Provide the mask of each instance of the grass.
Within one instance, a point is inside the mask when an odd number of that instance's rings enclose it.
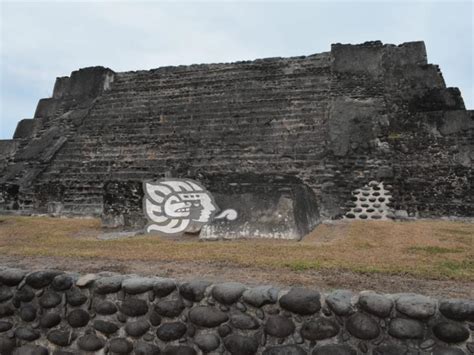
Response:
[[[388,221],[359,221],[320,225],[300,242],[273,240],[247,240],[203,242],[196,239],[172,240],[156,236],[141,236],[118,240],[98,241],[97,236],[103,232],[97,219],[2,216],[0,220],[0,255],[22,257],[47,256],[69,258],[100,258],[106,260],[134,261],[132,260],[222,263],[239,267],[254,267],[269,268],[277,272],[288,270],[303,272],[326,269],[348,270],[360,273],[380,273],[390,275],[408,275],[416,277],[433,279],[474,280],[474,224],[459,222],[437,221],[396,222]]]

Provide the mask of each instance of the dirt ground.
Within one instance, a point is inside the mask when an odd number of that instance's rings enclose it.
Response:
[[[105,271],[143,275],[153,275],[176,278],[181,280],[204,279],[211,281],[238,281],[249,285],[270,284],[281,287],[300,286],[311,287],[326,291],[343,288],[359,291],[368,289],[386,293],[413,292],[439,297],[474,298],[474,223],[439,221],[395,222],[339,222],[320,225],[316,230],[299,242],[260,240],[202,242],[193,237],[168,239],[157,236],[142,236],[117,240],[101,241],[96,238],[102,231],[98,220],[59,219],[44,217],[10,217],[0,216],[0,266],[18,267],[30,270],[50,268],[83,273],[95,273]]]

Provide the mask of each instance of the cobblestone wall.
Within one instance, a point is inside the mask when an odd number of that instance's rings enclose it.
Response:
[[[386,295],[368,291],[357,294],[347,290],[338,290],[328,293],[321,293],[315,289],[294,288],[283,290],[270,286],[249,287],[235,282],[212,284],[206,281],[179,282],[175,280],[155,277],[149,278],[104,273],[80,275],[48,270],[27,273],[19,269],[0,268],[0,351],[1,355],[16,354],[87,354],[177,354],[181,355],[203,353],[224,354],[300,354],[331,355],[374,354],[383,355],[417,354],[453,355],[474,353],[474,300],[445,299],[439,300],[415,294],[400,294]]]

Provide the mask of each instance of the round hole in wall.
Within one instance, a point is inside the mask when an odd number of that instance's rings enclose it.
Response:
[[[362,211],[362,209],[360,208],[355,208],[353,211],[357,213],[363,212]]]
[[[381,216],[377,214],[375,214],[371,216],[371,219],[381,219]]]
[[[359,218],[363,219],[367,219],[367,215],[363,213],[359,215]]]
[[[375,203],[374,202],[373,207],[378,208],[381,206],[379,203]]]
[[[375,211],[376,210],[372,208],[368,208],[366,211],[366,212],[371,213]]]
[[[360,205],[362,206],[360,207],[367,208],[369,207],[369,204],[365,203]]]
[[[355,215],[352,213],[347,213],[346,216],[347,218],[351,218],[351,219],[355,218]]]
[[[378,186],[373,186],[373,189],[377,191],[379,191],[381,188]]]
[[[373,196],[380,196],[380,192],[375,191],[375,192],[372,193]]]
[[[363,194],[365,196],[370,196],[370,193],[366,191],[364,191]]]
[[[380,197],[379,196],[378,201],[383,202],[386,200],[384,197]]]
[[[367,198],[363,197],[360,197],[359,200],[362,201],[367,201]]]
[[[376,200],[376,198],[372,197],[368,199],[370,202],[375,202]]]

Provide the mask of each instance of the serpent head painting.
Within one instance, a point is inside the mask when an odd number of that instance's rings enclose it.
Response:
[[[233,220],[237,218],[237,211],[230,209],[224,211],[218,215],[219,209],[214,200],[213,195],[197,182],[189,179],[162,179],[155,182],[144,182],[144,190],[145,194],[143,206],[145,214],[149,222],[146,228],[146,232],[150,233],[155,231],[167,235],[179,235],[189,230],[197,229],[210,222],[214,219],[225,218],[229,220]]]

